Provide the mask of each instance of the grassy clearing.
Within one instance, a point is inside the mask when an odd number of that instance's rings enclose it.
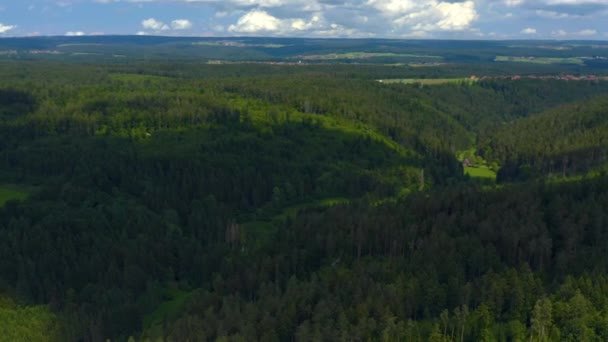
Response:
[[[476,155],[476,147],[472,147],[467,150],[459,151],[456,155],[457,160],[461,162],[465,161],[466,158],[473,165],[464,167],[464,173],[469,176],[473,178],[484,179],[490,179],[496,182],[496,173],[497,172],[493,171],[498,169],[498,165],[494,164],[493,168],[489,167],[487,161],[480,157]]]
[[[469,176],[475,178],[482,178],[496,180],[496,173],[492,170],[485,166],[478,166],[476,167],[465,167],[464,169],[464,173]]]
[[[26,188],[15,185],[0,185],[0,207],[2,206],[7,202],[11,200],[24,200],[29,197],[30,193]]]
[[[462,83],[471,84],[477,81],[476,79],[466,78],[444,78],[442,79],[388,79],[378,80],[378,82],[386,84],[393,84],[397,83],[402,84],[412,84],[433,85],[437,85],[455,83]]]
[[[335,53],[320,55],[309,55],[297,57],[307,60],[328,60],[351,59],[363,59],[379,57],[390,57],[413,58],[418,58],[438,60],[442,60],[444,58],[440,56],[428,55],[407,54],[385,53],[362,52],[351,52],[347,53]]]
[[[574,57],[564,58],[542,57],[532,57],[534,56],[526,57],[502,56],[496,56],[494,62],[514,62],[523,63],[546,64],[565,64],[584,65],[583,60]]]
[[[290,45],[274,44],[251,44],[234,41],[202,41],[200,42],[193,42],[192,45],[199,46],[210,46],[233,47],[240,47],[238,48],[254,47],[269,48],[276,49],[286,47]]]

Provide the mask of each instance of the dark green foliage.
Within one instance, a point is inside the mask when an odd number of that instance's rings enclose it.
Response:
[[[32,309],[38,329],[52,323],[53,339],[73,341],[127,340],[129,336],[173,341],[228,340],[397,340],[418,341],[605,340],[608,336],[605,250],[608,197],[608,185],[605,175],[563,184],[524,183],[495,188],[482,187],[465,177],[456,153],[479,143],[477,150],[488,162],[500,162],[500,179],[533,179],[559,167],[554,158],[568,157],[567,175],[601,165],[607,85],[585,82],[487,80],[474,83],[435,86],[383,85],[374,79],[394,73],[394,67],[227,65],[141,63],[101,65],[19,62],[0,64],[0,175],[0,184],[19,184],[32,191],[20,201],[8,200],[0,209],[0,291],[20,303],[2,314],[8,318]],[[427,73],[464,72],[438,65]],[[148,44],[162,44],[164,38],[149,38]]]
[[[523,180],[537,178],[543,175],[557,174],[563,176],[587,172],[599,166],[607,164],[608,138],[607,132],[608,124],[608,99],[605,95],[596,98],[559,107],[529,118],[511,123],[494,132],[482,145],[482,152],[486,158],[498,161],[505,164],[498,174],[500,180],[511,180],[516,179]]]

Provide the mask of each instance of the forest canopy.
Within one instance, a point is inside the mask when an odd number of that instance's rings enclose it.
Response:
[[[77,63],[40,61],[0,61],[0,326],[11,339],[38,341],[207,341],[380,340],[391,341],[595,341],[608,339],[608,264],[604,258],[608,224],[607,129],[608,81],[496,77],[436,84],[377,82],[387,76],[417,78],[421,72],[449,77],[475,66],[428,66],[429,70],[383,65],[342,65],[203,64],[188,62]],[[497,179],[470,177],[471,167],[497,172]],[[481,66],[474,72],[507,73],[509,69]]]

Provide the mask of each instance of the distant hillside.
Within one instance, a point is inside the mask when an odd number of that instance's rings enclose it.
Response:
[[[427,40],[361,39],[332,39],[225,37],[172,37],[150,36],[82,36],[77,37],[57,36],[53,37],[0,38],[0,58],[44,58],[68,60],[101,60],[120,61],[120,57],[142,60],[183,60],[264,61],[279,61],[317,63],[321,62],[344,63],[404,64],[413,63],[429,64],[438,63],[475,63],[500,64],[518,68],[522,61],[534,61],[536,70],[557,70],[553,64],[564,60],[572,64],[569,70],[586,72],[589,66],[600,71],[608,66],[608,51],[606,42],[565,41],[473,41]],[[539,63],[539,61],[550,61],[550,63]]]
[[[536,174],[548,174],[552,173],[565,175],[588,171],[594,167],[605,164],[608,160],[608,96],[603,95],[592,99],[561,106],[537,115],[506,124],[482,143],[481,151],[486,158],[506,164],[501,173],[504,179],[512,179],[532,177]]]

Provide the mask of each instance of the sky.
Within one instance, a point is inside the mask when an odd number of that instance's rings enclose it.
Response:
[[[338,37],[476,39],[591,39],[608,40],[608,0],[227,0],[0,0],[0,37],[64,35],[152,35],[218,37],[243,36],[310,37],[336,38]]]

